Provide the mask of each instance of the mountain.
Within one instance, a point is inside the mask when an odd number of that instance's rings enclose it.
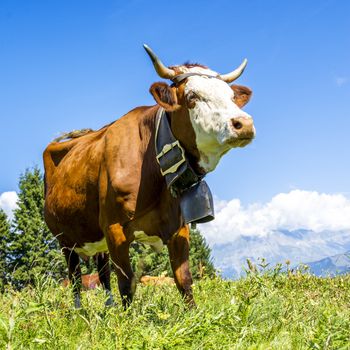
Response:
[[[220,270],[223,277],[228,278],[237,278],[244,274],[244,268],[247,264],[245,259],[249,258],[253,263],[259,263],[259,258],[265,258],[271,267],[277,263],[285,263],[288,259],[292,267],[304,262],[316,262],[331,256],[335,256],[350,251],[350,231],[327,231],[317,232],[301,229],[292,231],[284,230],[273,231],[265,235],[241,236],[228,243],[222,244],[215,244],[211,246],[213,259],[215,266]]]
[[[318,261],[311,262],[304,264],[309,266],[311,272],[318,276],[332,276],[346,273],[350,273],[350,250],[348,252],[325,258]]]

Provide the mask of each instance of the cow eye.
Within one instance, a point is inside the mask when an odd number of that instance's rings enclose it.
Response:
[[[189,91],[187,94],[186,98],[188,107],[191,108],[193,108],[195,104],[196,101],[199,100],[199,96],[193,91]]]

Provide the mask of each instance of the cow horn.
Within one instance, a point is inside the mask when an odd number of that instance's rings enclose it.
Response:
[[[240,66],[231,72],[227,74],[221,75],[220,76],[221,79],[226,82],[229,83],[233,82],[235,80],[240,77],[240,76],[243,72],[247,64],[247,59],[244,59]]]
[[[143,46],[146,51],[151,59],[153,64],[156,71],[160,77],[166,79],[170,79],[174,78],[176,74],[174,70],[170,69],[165,66],[164,65],[150,48],[145,44]]]

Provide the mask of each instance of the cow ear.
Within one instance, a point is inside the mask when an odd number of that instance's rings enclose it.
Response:
[[[239,85],[231,85],[231,88],[234,92],[234,101],[236,105],[240,108],[241,108],[246,105],[249,101],[252,95],[252,91],[247,87]]]
[[[153,84],[150,88],[150,92],[154,98],[156,102],[166,110],[166,111],[171,112],[176,110],[180,108],[181,107],[178,103],[178,101],[176,93],[175,88],[172,88],[167,84],[163,82],[158,82]]]

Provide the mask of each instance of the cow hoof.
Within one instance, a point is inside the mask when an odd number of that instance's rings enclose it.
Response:
[[[74,301],[74,305],[75,309],[80,309],[82,308],[80,299],[79,297],[75,297]]]
[[[197,309],[197,304],[193,301],[187,304],[188,309],[192,310]]]
[[[116,306],[116,302],[115,304],[113,296],[111,292],[112,291],[106,290],[107,299],[106,299],[105,303],[105,307],[114,307]]]
[[[116,305],[115,301],[114,301],[113,297],[109,297],[106,301],[105,303],[105,307],[115,307]]]
[[[185,298],[185,304],[187,309],[192,310],[197,308],[197,304],[195,302],[193,298]]]

